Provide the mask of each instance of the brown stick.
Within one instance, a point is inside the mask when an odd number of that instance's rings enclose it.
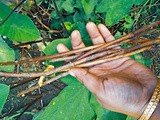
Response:
[[[75,53],[83,52],[94,49],[95,48],[102,45],[103,44],[100,44],[96,45],[83,48],[70,51],[63,53],[56,54],[47,56],[45,56],[34,58],[22,60],[13,62],[0,62],[0,66],[9,65],[15,65],[22,64],[27,62],[31,62],[40,61],[48,59],[53,59],[53,58],[65,56],[74,54]]]
[[[104,55],[109,53],[110,54],[114,52],[113,49],[112,51],[108,51],[108,53],[103,53],[103,50],[101,54],[99,53],[97,53],[93,55],[91,55],[82,59],[75,61],[76,62],[71,62],[58,68],[45,72],[31,73],[18,73],[20,74],[16,73],[12,73],[0,72],[0,76],[4,76],[8,77],[12,76],[10,77],[32,77],[47,76],[53,74],[57,72],[58,72],[70,69],[70,68],[83,63],[86,62],[88,62],[90,60],[96,59],[96,58],[104,56]],[[152,43],[153,42],[149,42],[151,46]],[[159,40],[157,40],[157,43],[159,43]]]
[[[22,95],[30,92],[37,89],[50,83],[61,78],[62,77],[66,76],[70,73],[67,72],[65,72],[61,74],[56,76],[57,77],[51,78],[51,79],[44,82],[43,83],[41,86],[37,85],[31,88],[29,88],[17,94],[18,97]]]
[[[52,59],[52,58],[64,56],[74,54],[74,53],[87,51],[93,49],[92,51],[85,54],[86,55],[81,56],[81,58],[89,55],[103,48],[107,47],[116,43],[118,43],[126,39],[128,39],[140,33],[145,31],[147,29],[156,25],[159,25],[160,23],[160,21],[157,21],[153,23],[140,29],[128,34],[129,35],[126,35],[116,40],[112,41],[107,44],[102,44],[91,46],[84,48],[79,49],[70,51],[65,53],[61,53],[48,56],[39,57],[37,58],[27,59],[19,61],[11,62],[0,62],[0,66],[5,65],[13,65],[22,64],[28,62],[40,61],[48,59]],[[98,49],[95,49],[96,48]]]
[[[89,67],[90,66],[99,64],[113,60],[119,59],[119,58],[131,56],[131,55],[139,53],[145,50],[148,50],[152,48],[150,47],[145,47],[139,50],[134,51],[129,53],[122,54],[114,57],[108,58],[103,57],[103,59],[99,59],[92,62],[85,63],[80,65],[75,66],[77,67]],[[23,91],[17,94],[19,95],[16,96],[20,96],[27,93],[39,88],[48,84],[58,79],[60,79],[60,78],[65,76],[69,74],[69,72],[65,72],[61,74],[43,83],[42,86],[37,85],[33,87]]]
[[[138,50],[128,53],[122,54],[114,57],[108,58],[107,56],[105,60],[105,57],[100,59],[98,59],[94,61],[82,64],[75,66],[78,67],[87,67],[95,65],[104,63],[110,61],[118,59],[125,57],[126,57],[139,53],[144,51],[147,50],[151,49],[151,47],[147,47],[143,48],[139,50]]]

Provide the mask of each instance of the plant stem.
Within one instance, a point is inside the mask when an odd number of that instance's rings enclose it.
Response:
[[[56,76],[57,77],[51,78],[51,79],[44,82],[43,83],[41,86],[37,85],[31,88],[29,88],[17,94],[17,96],[20,96],[27,93],[37,89],[50,83],[61,78],[62,77],[69,75],[69,72],[65,72],[61,74]]]
[[[68,35],[69,35],[69,33],[66,27],[65,26],[64,22],[63,21],[62,16],[59,11],[55,0],[52,0],[55,7],[55,9],[58,15],[63,27]]]
[[[40,57],[27,59],[13,62],[0,62],[0,66],[9,65],[16,65],[25,63],[30,62],[40,61],[48,59],[53,59],[53,58],[65,56],[70,55],[77,53],[83,52],[94,49],[95,48],[102,45],[103,44],[98,44],[100,45],[96,45],[83,48],[70,51],[63,53],[56,54],[48,56],[42,56]]]

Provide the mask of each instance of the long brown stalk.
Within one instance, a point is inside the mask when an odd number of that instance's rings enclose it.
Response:
[[[48,59],[51,59],[56,57],[60,57],[68,55],[71,55],[78,52],[84,52],[90,50],[92,51],[86,53],[85,55],[81,56],[81,58],[89,55],[90,54],[94,53],[99,50],[114,44],[120,43],[124,40],[126,40],[135,36],[146,31],[148,29],[152,27],[160,24],[160,21],[157,21],[153,23],[135,31],[124,36],[116,40],[112,41],[107,44],[102,44],[91,46],[84,48],[79,49],[70,51],[65,53],[61,53],[48,56],[39,57],[37,58],[27,59],[19,61],[11,62],[0,62],[0,66],[5,65],[13,65],[22,64],[28,62],[40,61]],[[95,49],[96,47],[98,49]],[[95,50],[93,50],[92,49],[94,49]]]
[[[17,94],[17,96],[20,96],[27,93],[37,89],[50,83],[56,80],[61,78],[62,77],[66,76],[70,73],[67,72],[65,72],[61,74],[56,76],[57,77],[51,78],[51,79],[44,82],[43,83],[41,86],[37,85],[33,87],[27,89]]]
[[[104,58],[100,59],[90,62],[78,65],[75,67],[88,67],[90,66],[99,64],[113,60],[119,59],[123,57],[127,57],[133,55],[144,51],[147,50],[151,49],[151,45],[150,47],[146,47],[133,51],[133,52],[121,54],[113,57],[108,58],[106,57],[102,57]],[[30,92],[37,89],[50,83],[61,78],[62,77],[66,76],[70,73],[67,72],[65,72],[61,74],[43,83],[41,86],[37,85],[31,88],[25,90],[17,94],[17,96],[21,96],[22,95]]]
[[[88,62],[88,60],[92,60],[97,58],[101,56],[102,58],[101,53],[100,55],[97,50],[97,53],[98,54],[91,55],[87,57],[80,59],[74,62],[70,62],[67,64],[55,69],[45,72],[31,73],[12,73],[0,72],[0,76],[4,76],[8,77],[12,76],[10,77],[32,77],[47,76],[53,74],[57,72],[63,71],[70,68],[75,66],[76,65],[86,62]],[[155,42],[150,42],[149,41],[150,45]],[[157,43],[159,43],[159,39],[158,38]],[[109,52],[111,52],[110,50]],[[107,52],[106,54],[108,54]]]
[[[63,53],[56,54],[47,56],[45,56],[34,58],[27,59],[13,62],[0,62],[0,66],[13,65],[23,64],[24,63],[29,62],[42,61],[48,59],[53,59],[64,56],[72,55],[76,53],[84,52],[90,50],[91,50],[102,45],[103,44],[100,44],[96,45],[83,48],[70,51]]]
[[[128,38],[131,38],[143,32],[149,28],[154,26],[160,24],[160,20],[156,22],[151,24],[138,30],[128,34],[116,40],[103,44],[88,47],[70,51],[69,52],[61,53],[49,56],[45,56],[41,58],[38,58],[28,59],[16,62],[12,62],[0,63],[0,65],[5,65],[5,64],[9,65],[13,64],[12,65],[16,63],[17,65],[27,62],[25,61],[31,62],[49,59],[53,62],[60,61],[65,61],[68,63],[64,65],[46,72],[42,72],[22,73],[14,73],[0,72],[0,76],[13,77],[33,77],[48,76],[55,73],[59,72],[63,72],[63,73],[50,79],[50,80],[44,82],[41,86],[37,85],[33,87],[19,93],[18,96],[25,94],[41,87],[69,74],[68,70],[74,67],[87,67],[118,59],[124,57],[130,56],[137,53],[142,52],[142,51],[151,49],[153,44],[158,44],[160,43],[160,39],[152,40],[141,38],[141,40],[139,39],[134,40]],[[119,46],[125,43],[133,45],[129,48],[121,49]]]

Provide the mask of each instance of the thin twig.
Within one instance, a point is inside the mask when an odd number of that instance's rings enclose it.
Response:
[[[0,66],[9,65],[16,65],[25,63],[30,62],[40,61],[48,59],[52,59],[58,57],[70,55],[81,52],[83,52],[94,49],[95,48],[102,45],[103,44],[99,44],[97,45],[91,46],[83,48],[70,51],[63,53],[56,54],[47,56],[43,56],[35,58],[31,58],[23,60],[12,62],[0,62]]]
[[[144,51],[147,50],[151,49],[151,47],[147,47],[143,48],[139,50],[138,50],[128,53],[123,54],[109,58],[107,56],[106,60],[105,57],[100,59],[97,59],[97,60],[82,64],[75,66],[78,67],[87,67],[95,65],[104,63],[110,61],[118,59],[125,57],[126,57],[139,53]]]
[[[37,85],[31,88],[29,88],[17,94],[17,96],[20,96],[27,93],[37,89],[50,83],[61,78],[66,76],[69,75],[69,72],[65,72],[61,74],[56,76],[57,77],[51,78],[51,79],[44,82],[43,83],[41,86]]]
[[[152,4],[154,5],[149,5],[136,7],[130,10],[130,12],[132,12],[138,10],[142,8],[152,7],[156,6],[160,6],[160,4]]]
[[[61,33],[63,31],[59,30],[55,30],[51,29],[42,22],[38,17],[37,15],[36,17],[37,21],[46,29],[49,31],[52,31],[54,33]]]
[[[55,9],[58,15],[63,27],[68,35],[69,35],[69,33],[63,21],[62,16],[59,11],[55,0],[52,0],[55,7]]]

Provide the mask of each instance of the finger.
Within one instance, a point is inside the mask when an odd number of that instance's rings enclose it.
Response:
[[[61,43],[57,45],[57,50],[59,53],[68,52],[70,50],[63,44]]]
[[[82,68],[74,68],[69,71],[70,75],[74,76],[75,77],[87,87],[92,93],[96,94],[96,90],[97,92],[99,87],[100,81],[98,79],[98,77],[93,74],[90,73],[86,70]]]
[[[88,22],[90,23],[87,23],[86,28],[88,32],[93,43],[93,44],[97,44],[104,43],[104,40],[96,25],[92,22]]]
[[[78,30],[76,30],[72,32],[71,37],[72,48],[75,49],[84,48],[85,46],[83,42],[82,41],[81,35],[80,34]]]
[[[115,38],[114,37],[110,32],[105,25],[101,24],[99,24],[98,27],[99,30],[105,41],[105,42],[109,42],[114,40]]]

